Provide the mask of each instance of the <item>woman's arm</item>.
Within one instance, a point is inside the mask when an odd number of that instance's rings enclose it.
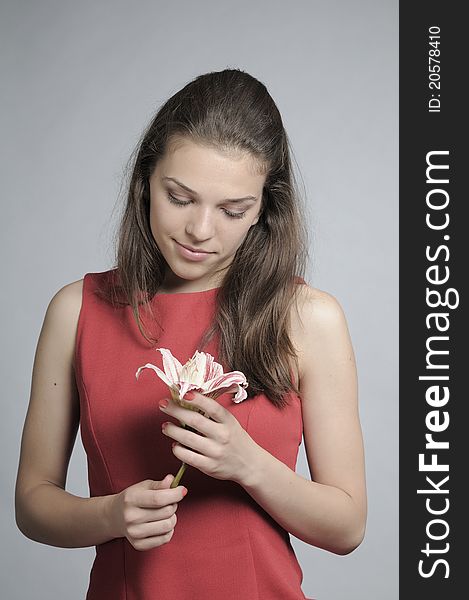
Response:
[[[96,545],[113,539],[107,514],[109,496],[90,498],[81,498],[65,491],[67,471],[79,424],[79,399],[75,381],[73,361],[78,318],[81,306],[83,280],[64,286],[53,298],[47,309],[37,346],[33,369],[30,400],[23,431],[15,494],[16,524],[24,535],[38,542],[59,547],[83,547]]]
[[[300,371],[300,385],[304,430],[304,441],[312,482],[300,476],[258,445],[252,454],[249,469],[240,483],[253,498],[285,529],[305,542],[338,554],[346,554],[354,550],[361,542],[364,535],[367,509],[363,444],[358,411],[357,377],[353,350],[344,314],[338,302],[329,294],[303,285],[302,300],[300,304],[300,321],[292,318],[292,337],[299,351]]]
[[[305,542],[338,554],[346,554],[354,550],[363,540],[366,517],[366,497],[362,435],[358,415],[357,378],[353,351],[344,314],[338,302],[331,295],[302,285],[305,290],[299,303],[299,320],[292,314],[292,342],[298,351],[300,364],[299,383],[302,405],[304,438],[312,482],[301,477],[255,442],[230,412],[215,400],[197,392],[183,397],[203,413],[187,409],[167,398],[165,403],[160,402],[160,410],[188,425],[189,430],[171,422],[164,423],[163,433],[177,442],[171,450],[178,459],[217,479],[236,481],[285,529]]]

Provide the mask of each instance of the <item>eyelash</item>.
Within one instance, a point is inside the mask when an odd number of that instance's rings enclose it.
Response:
[[[168,198],[170,202],[176,205],[181,206],[185,206],[191,203],[189,202],[184,202],[177,199],[170,193],[168,191]],[[246,211],[241,213],[237,213],[230,211],[226,209],[222,209],[228,217],[233,218],[244,218],[246,213]]]

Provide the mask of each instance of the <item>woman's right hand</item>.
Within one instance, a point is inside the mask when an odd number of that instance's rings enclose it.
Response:
[[[177,520],[176,513],[179,501],[184,497],[186,488],[180,486],[170,489],[174,476],[168,473],[162,481],[145,480],[129,487],[117,494],[110,496],[110,502],[108,514],[112,531],[118,532],[116,537],[126,537],[136,550],[147,550],[165,544],[171,540]]]

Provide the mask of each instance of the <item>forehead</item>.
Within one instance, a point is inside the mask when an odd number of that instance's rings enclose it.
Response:
[[[263,188],[267,174],[265,166],[250,153],[237,150],[224,150],[196,142],[187,138],[174,140],[169,144],[167,150],[156,166],[154,175],[161,177],[173,177],[183,182],[192,189],[202,193],[217,186],[222,186],[224,193],[230,190],[236,193],[242,192],[244,188],[247,194]]]

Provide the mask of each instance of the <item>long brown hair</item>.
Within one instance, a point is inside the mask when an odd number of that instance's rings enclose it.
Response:
[[[143,134],[129,161],[131,175],[126,193],[127,198],[116,238],[115,278],[100,294],[115,305],[131,305],[139,330],[148,342],[155,346],[159,339],[149,336],[142,324],[139,305],[152,311],[149,301],[162,285],[167,264],[152,235],[149,219],[149,180],[158,161],[173,141],[188,138],[197,143],[224,151],[248,153],[266,174],[260,217],[238,249],[217,293],[217,306],[213,323],[205,333],[203,345],[217,332],[219,336],[219,360],[231,370],[241,370],[249,381],[248,398],[263,392],[275,406],[282,408],[287,405],[285,394],[291,390],[300,393],[292,376],[291,357],[298,367],[297,354],[289,336],[290,309],[297,296],[296,277],[304,277],[307,258],[307,231],[304,225],[304,211],[300,209],[300,196],[292,168],[288,139],[279,111],[264,84],[240,69],[227,69],[198,76],[170,98],[158,111]]]

